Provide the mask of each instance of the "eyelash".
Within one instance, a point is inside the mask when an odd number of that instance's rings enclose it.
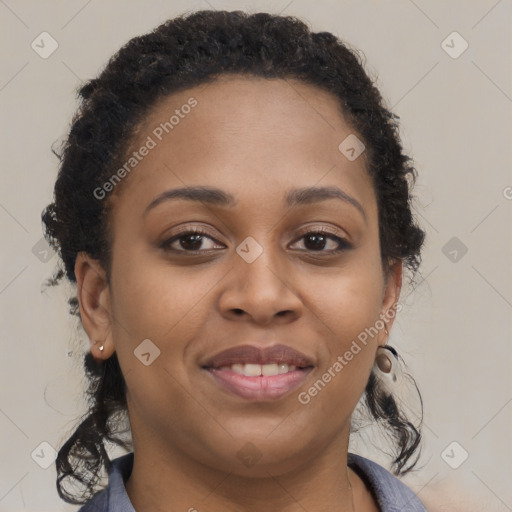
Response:
[[[187,253],[191,255],[196,255],[214,250],[216,249],[207,250],[191,251],[183,249],[174,249],[170,247],[172,243],[190,235],[199,235],[202,237],[206,237],[218,243],[209,233],[199,228],[188,229],[166,240],[160,244],[160,247],[167,252],[182,253]],[[352,248],[352,245],[344,239],[333,234],[329,231],[322,228],[316,228],[303,233],[296,241],[300,240],[308,236],[308,235],[317,234],[323,235],[335,241],[339,244],[339,248],[326,251],[322,250],[317,251],[304,249],[304,251],[318,253],[335,254],[346,251]]]

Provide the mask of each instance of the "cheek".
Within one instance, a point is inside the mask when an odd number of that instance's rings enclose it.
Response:
[[[174,370],[179,372],[179,366],[183,364],[183,355],[190,340],[194,338],[211,316],[212,305],[209,295],[215,292],[215,287],[222,279],[224,271],[215,271],[214,267],[182,266],[173,266],[161,256],[157,257],[146,249],[138,251],[134,247],[113,261],[112,286],[113,290],[112,307],[114,318],[114,340],[118,354],[128,368],[133,364],[133,352],[144,339],[151,339],[165,356],[166,365],[172,365]]]
[[[352,261],[333,272],[316,278],[314,287],[309,286],[307,294],[308,307],[314,308],[314,311],[322,321],[328,333],[330,332],[337,345],[342,349],[349,337],[356,336],[366,328],[374,324],[379,317],[381,311],[382,301],[383,277],[379,265],[366,263],[361,259],[354,265]],[[353,259],[360,258],[356,255]]]
[[[188,379],[184,358],[189,341],[197,336],[208,317],[207,307],[211,308],[207,295],[219,280],[206,271],[172,267],[162,258],[157,259],[146,253],[133,251],[114,261],[112,276],[113,299],[112,309],[115,319],[113,323],[113,336],[115,348],[128,390],[130,405],[145,415],[158,415],[157,411],[167,411],[170,419],[191,406],[190,395],[184,391],[183,385]]]
[[[165,261],[143,247],[141,243],[137,244],[123,244],[131,247],[127,250],[121,250],[123,243],[119,242],[113,256],[112,277],[113,298],[112,305],[114,312],[118,318],[130,326],[130,334],[147,337],[158,337],[174,326],[178,319],[184,317],[197,292],[184,275],[169,265],[165,265]]]
[[[326,340],[325,346],[327,355],[319,372],[319,378],[325,377],[324,382],[330,382],[322,394],[329,400],[344,397],[355,404],[364,390],[374,359],[374,350],[381,332],[379,318],[382,302],[382,275],[379,265],[366,265],[358,269],[348,266],[335,275],[318,280],[318,286],[307,293],[308,301],[318,319],[322,337]]]

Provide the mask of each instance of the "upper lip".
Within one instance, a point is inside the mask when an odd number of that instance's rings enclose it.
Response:
[[[240,345],[222,351],[216,354],[207,360],[203,366],[205,368],[218,368],[224,366],[230,366],[233,364],[270,364],[272,363],[293,365],[297,367],[306,367],[313,366],[312,360],[302,353],[288,346],[280,344],[276,344],[268,347],[260,347],[253,345]]]

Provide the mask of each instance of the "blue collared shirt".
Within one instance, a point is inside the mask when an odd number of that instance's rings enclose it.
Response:
[[[383,467],[370,460],[354,454],[348,453],[348,464],[363,480],[372,493],[382,512],[427,512],[425,507],[413,491]],[[112,460],[112,469],[109,474],[109,483],[107,487],[93,496],[89,501],[80,508],[78,512],[136,512],[126,492],[124,483],[131,473],[134,459],[132,452]]]

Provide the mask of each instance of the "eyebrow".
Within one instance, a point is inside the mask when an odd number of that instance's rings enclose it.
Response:
[[[314,187],[291,189],[286,196],[286,205],[290,207],[317,202],[330,199],[338,199],[352,205],[358,209],[365,221],[367,220],[366,213],[360,202],[339,188],[334,186],[329,186],[325,187]]]
[[[163,202],[169,200],[180,200],[196,201],[209,204],[214,206],[229,207],[235,206],[238,202],[232,194],[214,187],[204,186],[187,186],[165,191],[153,199],[144,211],[143,216],[146,216],[149,211]],[[340,189],[333,186],[326,187],[310,187],[293,189],[288,192],[285,199],[285,205],[291,208],[330,199],[339,199],[356,207],[366,222],[366,213],[363,207],[357,200]]]
[[[149,211],[150,210],[166,200],[178,199],[192,201],[196,201],[216,206],[232,207],[238,204],[233,195],[218,188],[203,186],[186,186],[184,187],[178,188],[165,191],[153,199],[144,211],[143,216],[146,216]]]

